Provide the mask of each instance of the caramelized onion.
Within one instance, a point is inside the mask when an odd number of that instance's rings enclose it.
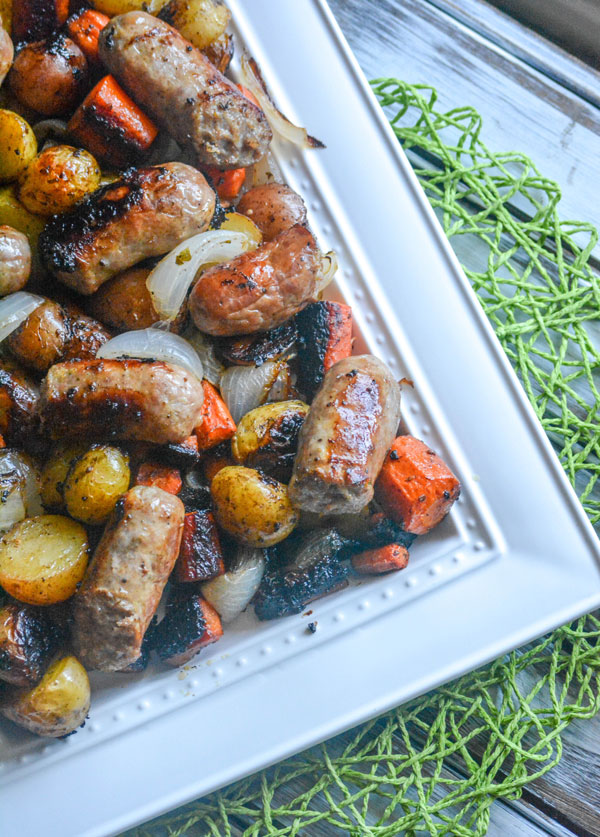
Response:
[[[0,342],[4,340],[40,305],[45,301],[42,297],[27,292],[19,291],[8,295],[0,301]]]
[[[97,353],[97,357],[104,358],[120,358],[124,357],[159,360],[185,369],[200,379],[204,378],[202,363],[196,351],[186,340],[172,333],[153,328],[148,328],[122,333],[102,345]]]

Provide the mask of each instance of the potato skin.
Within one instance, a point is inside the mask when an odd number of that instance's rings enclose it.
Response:
[[[17,54],[8,76],[8,82],[13,93],[21,103],[46,116],[57,116],[67,114],[73,110],[85,93],[88,82],[88,69],[85,57],[77,45],[61,32],[52,35],[49,39],[28,44]]]
[[[297,224],[306,225],[307,218],[306,207],[301,196],[289,187],[279,183],[270,183],[254,187],[246,192],[241,198],[237,206],[237,211],[251,219],[261,231],[265,241],[270,241],[278,235]]]
[[[91,0],[91,4],[93,8],[111,17],[131,11],[142,10],[154,15],[166,4],[167,0]]]
[[[68,319],[62,307],[57,303],[48,299],[30,314],[27,318],[7,339],[7,344],[15,359],[24,365],[39,372],[44,372],[52,365],[61,359],[70,333]]]
[[[89,679],[85,670],[75,656],[66,656],[53,662],[38,685],[31,689],[17,695],[9,704],[2,707],[2,712],[6,718],[36,734],[47,737],[59,737],[69,734],[84,723],[89,710],[91,694]]]
[[[231,441],[232,453],[238,463],[260,469],[279,480],[287,482],[290,477],[298,439],[298,434],[309,409],[308,405],[298,400],[292,400],[265,404],[258,407],[246,414],[239,422],[234,436]]]
[[[96,446],[74,461],[67,475],[63,491],[64,500],[69,515],[87,524],[97,525],[105,522],[112,512],[120,496],[128,490],[130,481],[129,457],[118,448],[107,445]]]
[[[101,323],[85,314],[76,306],[70,303],[64,303],[63,308],[69,318],[70,336],[65,348],[62,361],[75,360],[90,360],[95,358],[99,348],[111,338],[111,333],[105,329]]]
[[[64,485],[69,471],[74,462],[88,451],[89,447],[84,443],[74,443],[64,442],[56,445],[53,449],[41,472],[41,494],[42,502],[45,508],[52,511],[61,511],[64,507]]]
[[[231,17],[230,11],[222,0],[171,0],[163,8],[158,16],[175,28],[189,41],[200,50],[203,50],[222,35]]]
[[[206,58],[223,74],[225,74],[233,57],[234,51],[234,43],[233,36],[227,32],[223,32],[218,38],[213,41],[205,48],[202,51]]]
[[[0,19],[0,86],[1,86],[9,70],[13,60],[14,54],[14,48],[9,33],[2,27]]]
[[[75,592],[84,575],[88,558],[87,534],[79,523],[59,515],[40,515],[24,519],[15,525],[0,541],[0,584],[13,597],[28,604],[41,605],[50,605],[66,600]]]
[[[285,485],[253,469],[240,466],[227,466],[219,471],[213,479],[210,486],[215,516],[219,525],[238,541],[247,545],[261,548],[271,546],[281,541],[289,535],[299,520],[287,495],[287,489]]]
[[[0,187],[0,224],[10,226],[26,236],[33,254],[37,246],[38,238],[45,224],[45,219],[30,212],[19,202],[16,191],[16,184]],[[0,170],[3,164],[0,160]],[[0,182],[3,180],[0,174]],[[0,137],[0,147],[2,142]]]
[[[4,296],[22,289],[28,281],[31,269],[31,248],[25,234],[7,225],[0,225],[0,296]]]
[[[59,145],[48,148],[40,153],[30,164],[19,179],[18,192],[19,199],[30,212],[46,216],[68,212],[88,194],[96,190],[100,186],[101,173],[100,168],[94,157],[87,151],[66,145]]]
[[[0,163],[0,183],[6,183],[17,179],[37,153],[37,141],[30,126],[23,117],[13,111],[0,109]]]

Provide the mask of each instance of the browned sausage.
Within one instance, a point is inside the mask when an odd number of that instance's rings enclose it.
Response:
[[[7,31],[2,26],[0,20],[0,86],[1,86],[12,64],[14,55],[14,49],[12,41]]]
[[[91,294],[111,277],[147,258],[164,254],[186,239],[207,229],[214,213],[215,195],[200,172],[190,166],[176,162],[160,166],[128,170],[121,179],[101,188],[71,211],[51,218],[40,235],[39,246],[42,259],[47,269],[63,282],[82,294]]]
[[[300,226],[296,226],[255,250],[241,255],[226,264],[216,266],[204,273],[194,287],[189,300],[190,313],[197,327],[205,333],[222,336],[248,334],[275,328],[297,313],[315,298],[317,278],[320,270],[320,253],[311,232]]]
[[[158,361],[97,359],[89,361],[74,361],[53,365],[41,386],[40,414],[46,431],[53,437],[89,438],[90,433],[106,439],[127,439],[153,442],[158,444],[177,443],[187,438],[200,423],[203,390],[201,382],[184,369]]]
[[[31,249],[27,237],[22,233],[6,225],[0,225],[0,297],[19,290],[24,287],[29,278],[31,267]]]
[[[236,210],[250,218],[262,232],[264,241],[268,241],[297,224],[305,225],[307,220],[306,206],[301,196],[288,186],[280,183],[270,183],[255,187],[244,194],[237,205]]]
[[[245,167],[257,162],[266,152],[273,135],[264,113],[215,68],[208,59],[171,26],[143,12],[129,12],[113,18],[100,34],[99,51],[101,59],[138,104],[147,112],[187,150],[196,155],[199,162],[222,169]]]
[[[373,498],[375,481],[381,469],[386,453],[395,437],[400,419],[400,388],[388,367],[372,354],[345,358],[334,365],[326,374],[300,432],[299,445],[291,482],[288,491],[293,504],[301,510],[323,513],[357,513]]]
[[[143,637],[156,610],[164,588],[178,555],[185,513],[183,503],[176,497],[156,487],[135,486],[120,499],[95,552],[81,587],[74,600],[73,642],[77,654],[86,667],[107,671],[122,670],[140,656]]]
[[[1,358],[0,363],[0,434],[10,441],[20,441],[26,438],[36,426],[39,392],[36,386],[20,366],[7,358]]]

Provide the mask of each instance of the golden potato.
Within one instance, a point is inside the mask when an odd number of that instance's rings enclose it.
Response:
[[[38,238],[45,224],[46,219],[31,213],[21,204],[17,197],[15,185],[0,187],[0,225],[10,226],[27,236],[32,252],[36,252]]]
[[[296,451],[299,432],[309,408],[307,404],[297,400],[290,400],[265,404],[252,410],[243,417],[238,424],[236,432],[231,441],[233,457],[238,463],[258,468],[283,481],[289,481]]]
[[[64,485],[68,473],[75,460],[82,456],[89,450],[89,446],[82,442],[76,443],[63,442],[55,446],[50,457],[43,468],[41,475],[41,492],[42,502],[46,509],[58,511],[64,509],[64,499],[63,495]]]
[[[253,469],[239,466],[229,466],[220,470],[212,480],[210,487],[215,516],[220,526],[229,534],[242,543],[256,547],[266,547],[274,545],[288,536],[297,524],[298,517],[290,502],[285,485]]]
[[[221,73],[225,74],[233,57],[234,49],[234,40],[231,34],[225,32],[202,51],[205,56]]]
[[[0,541],[0,584],[12,597],[29,604],[48,605],[64,601],[75,592],[84,575],[88,559],[88,545],[86,532],[79,523],[59,515],[40,515],[24,519],[15,525]]]
[[[10,35],[12,24],[12,4],[13,0],[0,0],[0,24]]]
[[[171,0],[162,10],[160,17],[180,31],[183,36],[199,49],[203,50],[222,35],[231,17],[230,11],[222,0]]]
[[[37,686],[26,691],[18,693],[9,704],[3,705],[2,712],[6,718],[36,734],[48,737],[60,737],[72,732],[84,723],[89,710],[91,693],[89,680],[83,665],[73,656],[65,656],[52,663]]]
[[[74,462],[68,473],[64,486],[63,493],[66,509],[71,516],[88,524],[101,524],[107,520],[120,496],[128,490],[130,481],[129,457],[119,449],[108,445],[94,447]]]
[[[37,140],[29,124],[19,115],[12,111],[3,109],[0,112],[0,183],[6,183],[18,178],[35,156],[37,152]],[[11,223],[6,220],[1,223]]]
[[[99,188],[101,175],[100,168],[94,157],[87,151],[65,145],[56,145],[48,148],[40,153],[30,164],[20,177],[18,187],[18,196],[21,202],[30,212],[42,215],[50,215],[66,212],[79,202],[89,193]]]
[[[40,372],[45,372],[52,365],[58,362],[62,357],[66,343],[69,338],[70,332],[68,320],[62,307],[57,303],[51,300],[47,300],[32,312],[20,326],[10,334],[7,340],[7,344],[13,356],[23,365]]]
[[[0,296],[4,296],[22,289],[27,283],[31,270],[32,257],[30,244],[26,236],[22,233],[9,226],[0,225]]]
[[[168,0],[92,0],[91,5],[97,10],[109,16],[113,16],[126,13],[130,11],[143,10],[151,14],[156,15],[163,7]]]

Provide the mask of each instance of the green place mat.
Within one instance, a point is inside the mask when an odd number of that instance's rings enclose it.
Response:
[[[549,770],[561,757],[561,732],[573,718],[589,718],[600,709],[600,614],[585,617],[534,644],[355,730],[197,802],[132,832],[138,835],[229,835],[252,821],[243,834],[263,837],[333,834],[383,837],[420,831],[434,835],[484,835],[493,799],[518,797],[524,785]],[[520,153],[492,154],[480,140],[481,121],[475,109],[463,108],[444,113],[438,112],[433,89],[384,78],[371,83],[400,141],[416,163],[415,170],[452,243],[491,322],[593,523],[600,521],[598,416],[600,397],[593,379],[600,366],[600,354],[591,343],[600,308],[600,286],[588,263],[598,235],[589,224],[558,220],[559,188]]]

